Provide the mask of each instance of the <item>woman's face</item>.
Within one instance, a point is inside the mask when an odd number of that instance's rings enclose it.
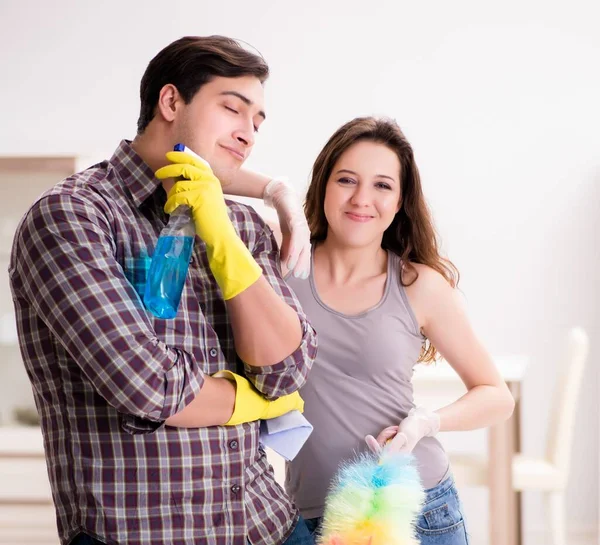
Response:
[[[325,215],[328,223],[328,237],[334,237],[336,242],[344,246],[355,248],[374,245],[380,246],[383,234],[393,220],[400,207],[400,162],[395,152],[383,144],[363,140],[353,145],[345,151],[335,165],[327,182],[324,206]]]

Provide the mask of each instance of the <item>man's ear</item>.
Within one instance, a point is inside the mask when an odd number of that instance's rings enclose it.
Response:
[[[166,122],[171,122],[175,119],[177,107],[183,102],[181,96],[176,87],[172,84],[166,84],[160,91],[156,109],[156,113],[162,117]]]

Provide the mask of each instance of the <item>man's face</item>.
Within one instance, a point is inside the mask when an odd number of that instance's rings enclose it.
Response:
[[[264,92],[261,82],[255,76],[245,76],[237,78],[218,77],[201,87],[189,104],[183,106],[176,116],[174,128],[177,141],[184,144],[207,161],[219,178],[226,180],[239,169],[252,151],[257,130],[265,118],[264,109]]]

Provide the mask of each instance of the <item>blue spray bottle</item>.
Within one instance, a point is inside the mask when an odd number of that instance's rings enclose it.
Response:
[[[190,207],[182,205],[175,209],[171,215],[167,224],[160,233],[149,270],[143,299],[146,308],[159,318],[171,319],[176,316],[186,278],[193,249],[195,234],[195,228]],[[182,144],[176,144],[173,150],[185,152],[204,162],[200,157]]]

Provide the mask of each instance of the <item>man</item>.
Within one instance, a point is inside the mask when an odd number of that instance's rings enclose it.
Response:
[[[34,203],[17,229],[9,271],[22,353],[33,387],[41,422],[61,544],[99,543],[136,545],[305,543],[310,537],[295,508],[275,480],[259,442],[259,420],[303,408],[297,391],[304,383],[316,352],[316,336],[280,274],[277,248],[271,232],[251,208],[224,200],[219,179],[233,178],[254,146],[255,132],[264,119],[263,84],[269,73],[264,60],[226,37],[185,37],[167,46],[149,64],[141,82],[141,108],[136,139],[121,142],[112,158],[64,180]],[[191,206],[198,237],[176,319],[159,320],[144,309],[141,297],[148,261],[169,213],[182,203]],[[207,160],[212,170],[186,154],[164,155],[180,141]]]

